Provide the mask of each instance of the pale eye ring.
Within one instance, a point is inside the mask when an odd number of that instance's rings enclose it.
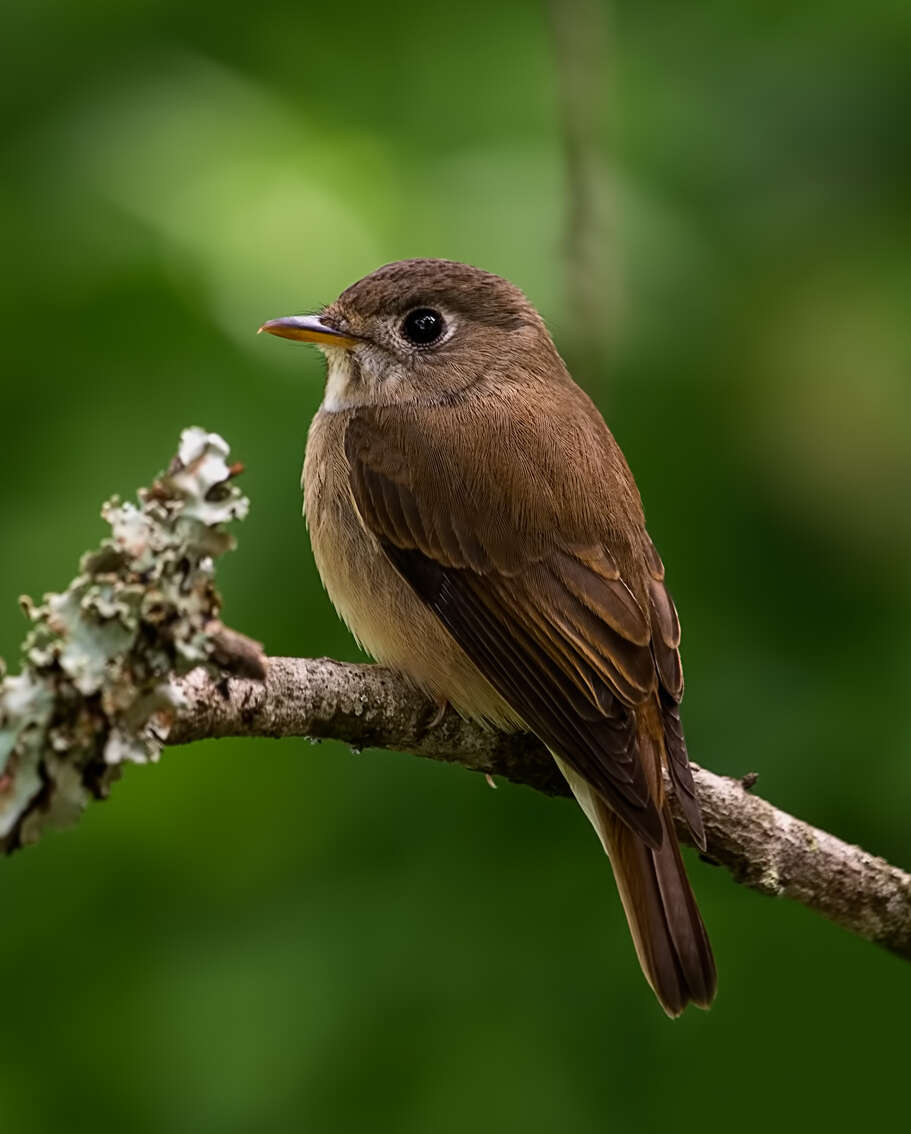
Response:
[[[445,332],[446,324],[441,313],[431,308],[421,307],[411,311],[403,318],[400,328],[402,336],[409,342],[416,346],[428,346],[439,340]]]

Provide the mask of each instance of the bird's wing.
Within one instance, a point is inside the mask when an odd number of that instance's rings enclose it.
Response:
[[[627,483],[611,481],[614,494],[632,491],[629,508],[639,524],[615,525],[617,500],[577,506],[575,496],[596,493],[599,486],[576,479],[599,470],[577,468],[599,445],[614,446],[607,431],[579,447],[579,433],[599,429],[590,418],[579,419],[564,436],[571,450],[563,452],[546,426],[530,426],[507,412],[484,422],[484,445],[467,446],[455,436],[452,414],[423,409],[420,418],[392,407],[359,410],[348,424],[345,443],[354,500],[365,525],[376,535],[386,555],[498,692],[548,746],[592,785],[632,830],[654,848],[662,843],[659,790],[654,769],[646,769],[640,756],[634,708],[662,690],[671,707],[683,688],[676,648],[679,627],[661,580],[648,573],[638,500],[621,457]],[[639,542],[640,583],[625,578],[619,562],[630,563],[635,549],[616,547],[620,529]],[[504,482],[522,462],[528,478],[523,495]],[[617,461],[619,449],[604,458]]]
[[[648,566],[649,614],[651,633],[651,648],[658,677],[667,765],[683,815],[698,847],[704,851],[706,847],[706,838],[679,712],[684,686],[679,650],[680,626],[675,606],[666,588],[664,566],[651,540],[647,539],[645,551]]]

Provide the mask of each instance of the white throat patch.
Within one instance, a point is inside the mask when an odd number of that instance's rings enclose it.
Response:
[[[355,402],[351,397],[350,383],[351,367],[348,349],[330,346],[320,347],[327,360],[327,373],[324,397],[321,408],[325,412],[339,412],[353,407]]]

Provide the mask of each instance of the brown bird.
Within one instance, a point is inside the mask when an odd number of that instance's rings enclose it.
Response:
[[[683,689],[677,613],[664,584],[664,567],[646,531],[639,493],[620,449],[590,398],[574,383],[537,311],[518,288],[502,278],[456,262],[426,259],[387,264],[349,288],[318,315],[271,319],[260,330],[320,345],[328,361],[325,396],[310,428],[304,470],[305,510],[317,566],[331,600],[361,645],[380,662],[399,671],[440,704],[451,703],[462,715],[508,729],[527,729],[546,743],[610,858],[642,970],[666,1012],[676,1017],[690,1001],[707,1008],[716,993],[716,973],[711,947],[684,869],[664,789],[664,765],[696,844],[705,848],[705,836],[678,712]]]

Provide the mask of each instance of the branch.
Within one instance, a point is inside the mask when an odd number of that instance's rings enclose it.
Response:
[[[243,679],[215,680],[200,670],[190,674],[179,684],[186,700],[172,727],[168,743],[180,744],[210,737],[243,736],[333,738],[355,746],[391,749],[460,765],[485,774],[501,776],[550,795],[570,794],[547,750],[536,738],[523,734],[508,735],[465,722],[450,708],[440,723],[430,727],[435,707],[394,673],[380,667],[344,664],[326,659],[271,658],[264,683]],[[911,960],[911,876],[882,860],[782,811],[752,793],[739,781],[693,766],[708,838],[707,858],[728,868],[735,880],[765,894],[792,898],[857,934]],[[684,842],[693,843],[681,814],[674,808],[678,834]]]
[[[46,596],[43,605],[24,604],[34,626],[25,643],[23,673],[0,679],[0,847],[9,851],[36,841],[46,827],[73,822],[90,799],[105,797],[124,764],[156,761],[163,745],[228,736],[335,738],[355,747],[391,748],[504,777],[551,795],[568,794],[551,757],[535,738],[522,734],[506,735],[465,722],[450,709],[437,723],[434,706],[396,675],[380,667],[348,665],[328,660],[264,658],[259,644],[221,625],[220,601],[213,584],[214,558],[234,545],[223,524],[246,514],[247,502],[233,482],[240,466],[227,465],[227,444],[216,435],[189,429],[167,473],[139,495],[138,507],[113,499],[103,510],[113,534],[82,561],[80,574],[62,594]],[[888,863],[774,808],[738,782],[695,767],[711,859],[725,866],[737,881],[769,895],[791,897],[851,931],[911,959],[911,877]],[[678,816],[678,832],[685,842],[689,834]]]
[[[227,464],[228,446],[221,437],[196,428],[183,431],[177,456],[149,489],[140,490],[137,506],[114,497],[101,508],[112,534],[80,561],[80,572],[63,593],[46,595],[41,606],[22,598],[22,605],[33,626],[23,646],[23,673],[7,678],[0,660],[0,850],[9,851],[38,840],[45,828],[73,823],[91,798],[105,798],[125,764],[156,761],[162,746],[161,724],[181,703],[175,678],[199,666],[263,677],[262,654],[257,644],[224,628],[219,620],[220,598],[214,586],[214,560],[235,545],[223,525],[246,515],[249,503],[232,481],[243,467]]]

